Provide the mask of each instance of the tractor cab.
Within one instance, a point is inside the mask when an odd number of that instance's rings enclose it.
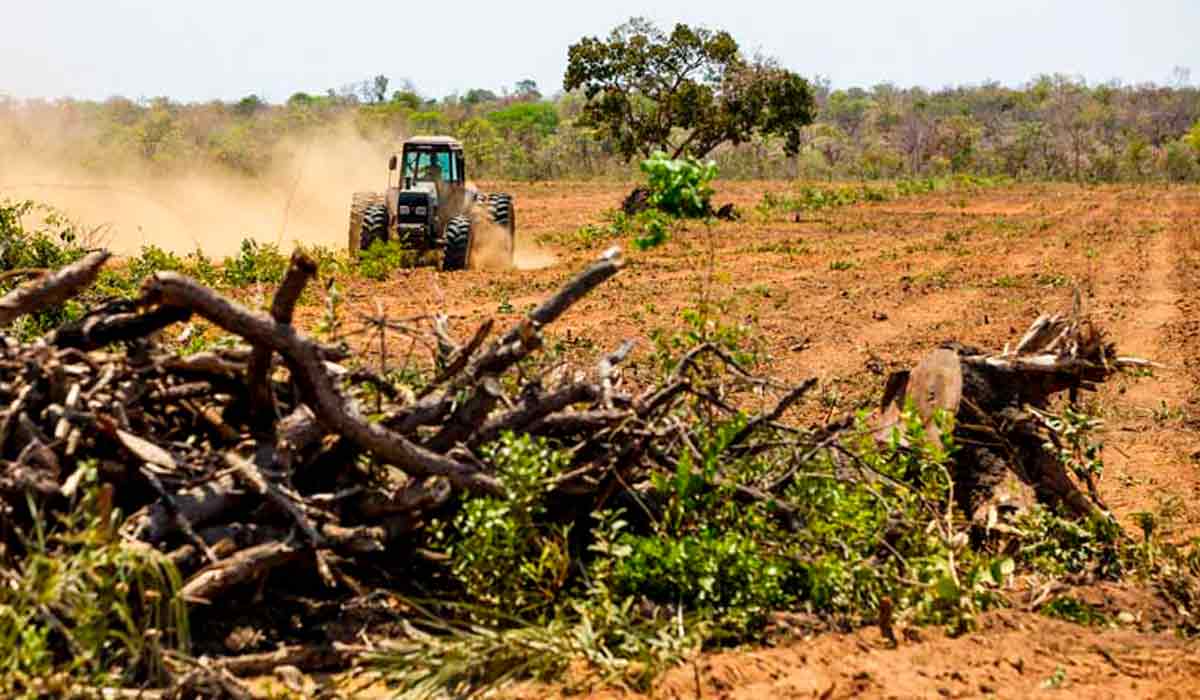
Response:
[[[400,167],[400,181],[402,189],[413,189],[419,181],[463,185],[465,181],[465,161],[461,143],[450,137],[433,136],[413,138],[405,142],[399,158],[393,156],[389,167],[393,171]]]

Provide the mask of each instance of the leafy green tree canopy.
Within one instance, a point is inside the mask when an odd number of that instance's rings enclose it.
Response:
[[[252,115],[268,106],[266,102],[257,95],[251,94],[239,100],[233,107],[235,113],[241,116],[252,116]]]
[[[559,116],[553,105],[544,103],[524,102],[513,104],[503,109],[492,112],[487,115],[487,119],[504,131],[508,132],[536,134],[542,138],[556,131],[559,121]]]
[[[612,141],[626,161],[639,153],[647,157],[655,151],[665,151],[675,158],[685,155],[701,158],[723,143],[741,144],[757,135],[781,136],[790,155],[800,150],[803,127],[813,122],[817,110],[808,81],[767,59],[749,60],[742,55],[736,42],[729,33],[677,24],[669,36],[645,19],[635,18],[613,30],[606,40],[587,36],[570,47],[564,85],[566,91],[582,90],[587,100],[578,124],[596,129],[600,137]]]
[[[481,88],[475,88],[468,91],[462,99],[463,104],[472,105],[495,101],[499,98],[493,91]]]
[[[520,99],[537,100],[541,99],[542,95],[535,80],[529,79],[524,79],[517,82],[514,87],[514,93],[516,97]]]
[[[391,98],[392,103],[406,107],[412,110],[418,110],[422,105],[423,101],[421,97],[414,92],[406,90],[394,91]]]

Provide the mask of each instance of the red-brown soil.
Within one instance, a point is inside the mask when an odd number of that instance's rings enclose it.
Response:
[[[1042,312],[1068,309],[1077,287],[1087,308],[1124,353],[1151,358],[1167,366],[1150,376],[1118,378],[1087,399],[1105,420],[1103,494],[1120,521],[1134,533],[1135,512],[1170,513],[1165,536],[1176,541],[1200,534],[1200,443],[1200,299],[1200,190],[1194,187],[1025,185],[966,193],[950,192],[813,213],[802,219],[755,211],[763,190],[785,191],[785,183],[726,183],[719,188],[717,202],[735,201],[744,218],[711,226],[691,222],[662,247],[639,253],[625,240],[593,240],[580,246],[573,233],[619,203],[627,187],[615,184],[483,184],[516,194],[520,247],[550,267],[502,272],[439,273],[431,269],[402,270],[385,282],[351,281],[342,314],[351,328],[380,301],[391,319],[447,309],[459,334],[466,335],[485,317],[511,323],[609,245],[624,246],[629,268],[576,307],[549,331],[547,344],[567,358],[588,358],[631,337],[640,343],[631,364],[631,382],[647,376],[655,336],[685,330],[682,310],[705,308],[714,324],[744,324],[765,355],[762,370],[788,382],[818,376],[822,398],[796,410],[792,420],[806,423],[875,403],[887,371],[911,365],[941,341],[950,339],[985,348],[1001,348]],[[1145,588],[1093,586],[1074,593],[1124,620],[1105,627],[1080,627],[1016,609],[984,614],[977,631],[955,639],[931,629],[888,649],[875,630],[780,640],[778,647],[709,653],[664,675],[654,687],[651,697],[806,698],[1013,697],[1200,697],[1200,646],[1176,637],[1154,592]],[[554,697],[563,690],[523,688],[518,697]],[[315,305],[302,310],[301,324],[314,324],[322,310]],[[593,697],[626,697],[629,692],[598,690]]]

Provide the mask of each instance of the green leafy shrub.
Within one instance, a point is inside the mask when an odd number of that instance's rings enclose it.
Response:
[[[176,272],[193,278],[207,285],[215,287],[223,282],[220,269],[199,249],[182,257],[152,244],[143,246],[138,256],[127,259],[123,264],[111,265],[102,270],[93,288],[96,296],[103,298],[110,297],[122,297],[129,298],[137,295],[146,278],[160,271]]]
[[[1184,139],[1168,143],[1165,147],[1165,156],[1164,171],[1168,180],[1176,182],[1186,182],[1196,179],[1200,171],[1200,148],[1191,148]],[[1200,144],[1200,129],[1197,129],[1197,143]]]
[[[86,249],[80,244],[77,227],[56,210],[27,200],[16,202],[5,200],[0,203],[0,272],[23,269],[35,269],[56,268],[78,260],[86,254]],[[24,217],[36,213],[44,218],[44,227],[29,231],[24,224]]]
[[[635,246],[640,250],[647,250],[662,244],[668,239],[672,223],[670,219],[660,211],[655,209],[649,209],[638,214],[636,218],[636,227],[639,232],[634,241]]]
[[[1038,608],[1040,613],[1047,616],[1068,621],[1079,625],[1096,626],[1104,626],[1110,623],[1109,617],[1099,608],[1086,602],[1070,596],[1057,596]]]
[[[411,266],[415,260],[415,254],[410,250],[406,250],[400,242],[376,240],[365,250],[359,251],[358,264],[358,271],[367,278],[379,281],[386,280],[395,270]]]
[[[1058,576],[1087,572],[1102,579],[1117,580],[1124,572],[1126,567],[1120,545],[1121,531],[1116,523],[1105,517],[1097,517],[1077,522],[1060,516],[1043,508],[1035,508],[1020,519],[1018,526],[1022,532],[1022,542],[1016,555],[1017,561],[1047,575]]]
[[[746,534],[739,532],[722,532],[707,529],[675,539],[656,536],[643,537],[627,536],[621,543],[630,547],[630,553],[619,562],[612,579],[614,590],[618,595],[641,596],[668,606],[681,606],[685,609],[715,616],[723,623],[734,617],[742,628],[751,623],[760,621],[767,612],[786,603],[790,597],[784,591],[789,565],[778,561]]]
[[[900,198],[924,195],[943,190],[971,193],[1008,184],[1011,180],[1001,177],[986,177],[967,174],[957,174],[949,177],[906,179],[899,180],[891,185],[812,185],[806,184],[798,186],[791,194],[778,194],[765,192],[756,208],[761,217],[768,217],[777,212],[796,214],[839,208],[872,202],[885,202]]]
[[[623,237],[633,230],[636,224],[636,217],[632,217],[617,208],[604,213],[601,223],[591,224],[586,224],[566,234],[551,236],[550,241],[558,245],[577,250],[585,250],[594,248],[608,241]]]
[[[88,251],[80,244],[77,226],[54,209],[38,205],[28,200],[16,202],[5,200],[0,203],[0,272],[16,272],[24,270],[34,273],[67,265],[83,257]],[[35,314],[20,317],[13,323],[12,332],[19,338],[29,341],[66,322],[80,317],[85,309],[81,301],[72,299],[63,304],[45,309]],[[15,274],[0,281],[0,294],[6,293],[26,280],[22,274]],[[25,227],[24,219],[31,215],[40,216],[43,221],[41,227],[31,230]]]
[[[228,258],[223,263],[221,276],[224,283],[235,288],[258,283],[276,283],[282,280],[288,264],[288,258],[282,254],[278,246],[272,243],[260,243],[252,239],[244,239],[241,244],[240,252],[236,257]]]
[[[717,168],[715,162],[702,163],[692,158],[670,159],[664,152],[655,152],[651,157],[641,162],[640,169],[647,176],[650,206],[668,214],[681,217],[703,217],[710,213],[713,190],[710,185],[717,175]]]
[[[71,680],[87,685],[127,685],[147,682],[160,684],[164,681],[163,654],[166,650],[187,651],[190,632],[184,602],[177,594],[182,584],[178,573],[165,556],[152,549],[128,546],[115,532],[120,521],[111,508],[111,495],[96,486],[96,469],[85,465],[84,494],[70,511],[57,522],[47,523],[43,513],[30,510],[35,527],[22,557],[4,560],[0,575],[0,688],[6,697],[20,696],[38,697],[48,689],[48,684],[63,683],[62,694]]]
[[[302,245],[298,248],[316,262],[319,278],[329,279],[350,274],[353,270],[356,261],[348,250],[319,245]]]
[[[550,479],[559,474],[569,462],[569,456],[554,450],[544,441],[508,434],[485,450],[485,455],[496,466],[496,474],[511,496],[505,500],[477,497],[468,499],[452,522],[438,530],[438,537],[448,544],[447,551],[453,558],[453,571],[473,600],[490,605],[503,606],[510,614],[538,619],[553,602],[566,582],[570,562],[567,550],[566,528],[545,524],[545,495]]]

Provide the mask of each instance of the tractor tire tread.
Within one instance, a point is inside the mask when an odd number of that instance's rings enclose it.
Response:
[[[472,226],[470,218],[466,216],[458,216],[451,219],[446,226],[443,253],[443,262],[442,269],[446,271],[461,270],[466,269],[471,242]]]

